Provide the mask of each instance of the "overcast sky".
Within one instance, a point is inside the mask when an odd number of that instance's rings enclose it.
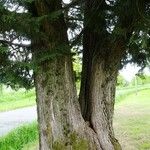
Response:
[[[131,64],[133,65],[129,64],[125,66],[120,72],[120,73],[127,81],[131,81],[134,77],[136,73],[137,74],[140,68],[135,65]],[[147,67],[146,69],[145,67],[144,72],[146,75],[150,75],[150,71]]]

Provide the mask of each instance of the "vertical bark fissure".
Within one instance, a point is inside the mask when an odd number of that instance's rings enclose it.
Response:
[[[45,150],[54,149],[54,145],[55,141],[61,142],[67,145],[69,143],[68,138],[69,133],[77,128],[82,125],[83,121],[79,119],[81,119],[80,114],[76,108],[77,103],[76,99],[77,99],[76,95],[75,86],[74,82],[72,78],[71,62],[71,58],[68,49],[64,49],[68,56],[63,55],[59,50],[59,46],[63,46],[68,45],[67,38],[67,30],[61,14],[57,20],[53,20],[43,19],[41,26],[41,31],[46,34],[46,38],[40,37],[35,40],[33,45],[35,50],[34,53],[35,60],[39,60],[37,62],[38,66],[35,72],[36,94],[37,95],[38,115],[40,134],[40,149]],[[39,17],[43,15],[48,15],[53,12],[61,9],[61,1],[56,1],[48,5],[45,1],[40,1],[40,0],[36,2],[37,13]],[[42,58],[44,54],[50,56],[53,51],[57,52],[56,56],[44,59]]]
[[[41,25],[41,30],[47,37],[38,37],[34,40],[33,45],[35,50],[34,53],[35,60],[39,60],[37,62],[38,66],[35,72],[35,78],[39,121],[40,135],[40,150],[46,150],[55,149],[56,144],[60,143],[62,149],[71,149],[72,147],[71,134],[75,132],[80,137],[89,141],[88,146],[90,146],[83,149],[114,150],[114,146],[111,139],[115,139],[114,138],[112,126],[112,114],[113,108],[111,100],[112,100],[112,96],[110,94],[114,88],[114,84],[112,80],[115,78],[111,75],[115,72],[106,71],[105,68],[109,63],[104,59],[107,54],[102,52],[99,37],[106,33],[101,34],[94,32],[91,36],[91,28],[88,32],[87,37],[85,44],[89,49],[85,53],[89,59],[85,59],[85,64],[87,63],[85,74],[85,79],[83,88],[85,88],[83,94],[84,94],[83,99],[84,101],[87,97],[87,102],[83,104],[83,110],[85,109],[83,117],[89,124],[84,122],[80,110],[76,92],[75,87],[72,70],[72,66],[69,47],[66,50],[67,54],[61,53],[60,46],[64,45],[68,47],[67,33],[67,29],[64,20],[63,15],[60,15],[57,19],[51,22],[48,18],[43,18]],[[55,11],[61,9],[60,1],[54,1],[59,3],[53,7],[47,6],[47,2],[39,0],[36,3],[37,11],[39,16],[46,15]],[[52,52],[56,52],[55,56],[51,58]],[[97,56],[97,54],[100,54],[97,60],[92,56]],[[43,58],[43,54],[49,55],[47,56]],[[108,61],[112,60],[110,55]],[[112,64],[116,66],[115,62]],[[107,95],[106,91],[108,91],[108,96]],[[111,81],[107,81],[108,78]],[[109,77],[112,76],[112,79]],[[101,59],[99,62],[99,58]]]
[[[90,97],[84,97],[86,102],[86,98],[90,99],[91,115],[90,119],[88,120],[90,125],[90,126],[96,134],[99,140],[100,146],[101,144],[102,149],[106,150],[108,149],[113,150],[113,149],[117,150],[121,148],[118,142],[115,138],[112,124],[113,125],[114,104],[115,102],[115,92],[116,82],[118,71],[118,70],[122,56],[125,50],[123,40],[118,39],[113,45],[113,47],[109,47],[106,44],[104,48],[102,48],[98,49],[97,55],[94,56],[96,57],[92,57],[92,64],[90,72],[93,72],[90,74],[86,74],[88,75],[84,77],[90,79],[88,80],[87,80],[89,87],[88,95]],[[93,47],[91,45],[91,51]],[[107,50],[107,49],[109,49],[109,54]],[[83,57],[85,57],[84,54]],[[89,113],[88,110],[87,113]]]
[[[56,20],[52,21],[47,18],[43,18],[40,23],[40,31],[46,35],[38,38],[32,39],[33,56],[34,58],[36,67],[34,71],[35,75],[35,82],[37,102],[38,118],[40,136],[39,140],[40,144],[39,150],[52,150],[59,149],[64,150],[69,149],[73,149],[75,144],[75,146],[80,146],[81,150],[85,149],[96,150],[96,149],[101,150],[96,134],[91,129],[84,121],[82,117],[79,104],[77,99],[77,95],[74,82],[72,65],[70,51],[68,46],[67,33],[67,29],[64,20],[63,15],[60,15]],[[56,0],[52,3],[48,5],[45,1],[39,0],[34,4],[36,8],[38,17],[45,15],[61,9],[61,2]],[[67,54],[61,53],[61,49],[59,52],[59,48],[64,45],[65,51]],[[71,141],[73,135],[74,138],[74,132],[76,136],[75,141]],[[57,53],[52,57],[50,56],[54,54],[53,51]],[[78,143],[73,143],[77,141]]]
[[[125,51],[126,41],[125,41],[127,37],[123,35],[118,36],[116,39],[112,39],[111,35],[106,31],[106,26],[107,28],[106,21],[104,15],[107,8],[104,0],[99,1],[95,0],[94,1],[88,0],[90,1],[86,1],[84,14],[85,18],[84,22],[85,26],[84,26],[83,49],[83,64],[81,82],[81,88],[79,96],[79,100],[81,105],[82,112],[85,120],[88,121],[90,126],[97,136],[100,144],[103,150],[120,150],[121,148],[119,142],[115,138],[113,128],[113,120],[115,97],[115,90],[118,71],[121,60],[123,55]],[[127,26],[121,25],[121,28],[128,28]],[[129,31],[128,30],[127,35],[133,32]]]
[[[90,80],[88,80],[90,87],[89,86],[89,91],[85,91],[90,93],[87,95],[89,95],[88,99],[90,99],[91,103],[90,102],[91,110],[90,114],[91,116],[89,120],[88,119],[91,128],[96,134],[99,140],[100,146],[101,144],[102,149],[115,149],[113,145],[112,140],[116,142],[117,143],[116,139],[114,138],[114,134],[112,125],[113,119],[114,104],[115,94],[115,90],[117,74],[118,69],[115,69],[111,71],[106,71],[105,68],[105,64],[108,62],[102,59],[104,58],[97,58],[100,60],[93,62],[91,69],[92,75],[87,77]],[[112,66],[115,65],[113,62]],[[88,97],[85,97],[85,101],[86,99]],[[89,113],[88,110],[87,113]]]
[[[89,46],[90,48],[89,44],[91,43],[87,43],[88,41],[85,36],[84,41],[84,45],[87,46],[86,49],[86,51],[83,51],[83,57],[84,55],[83,60],[82,69],[82,73],[81,78],[82,76],[81,83],[80,91],[79,95],[79,99],[82,115],[85,120],[89,122],[90,120],[91,111],[90,108],[91,103],[90,101],[89,94],[88,90],[89,91],[90,84],[89,82],[90,78],[92,71],[91,73],[92,61],[92,53],[94,52],[90,51]],[[87,32],[85,29],[85,33]],[[86,97],[86,101],[85,99]],[[86,37],[86,34],[85,35]]]
[[[106,71],[105,64],[107,63],[106,60],[105,60],[101,62],[100,58],[97,58],[100,60],[95,60],[95,63],[93,63],[93,73],[91,79],[91,86],[90,93],[91,91],[92,110],[91,123],[93,126],[93,127],[97,133],[98,137],[103,149],[105,150],[110,149],[115,149],[113,143],[111,142],[111,138],[114,138],[113,128],[112,125],[113,113],[114,101],[115,81],[117,74],[110,70],[111,71]]]

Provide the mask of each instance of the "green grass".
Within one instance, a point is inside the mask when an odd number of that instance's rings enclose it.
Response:
[[[35,105],[35,93],[34,89],[32,90],[27,91],[23,89],[21,89],[17,91],[12,90],[8,89],[7,88],[3,86],[2,94],[0,90],[0,112],[2,111],[6,111],[15,109],[25,107],[31,106]],[[141,85],[143,86],[138,86],[136,90],[135,87],[129,87],[121,88],[117,88],[116,95],[117,95],[116,100],[116,102],[119,102],[121,100],[126,96],[128,96],[137,90],[146,89],[146,88],[150,88],[150,85]],[[79,82],[77,85],[79,86]]]
[[[25,146],[32,142],[32,143],[36,141],[37,141],[38,137],[37,123],[36,125],[36,123],[32,123],[32,124],[22,126],[14,130],[7,135],[1,138],[0,139],[0,150],[26,150],[28,149],[24,149]],[[33,143],[32,146],[34,146]],[[33,148],[32,150],[34,150]]]
[[[149,87],[140,87],[138,92],[136,96],[135,92],[135,88],[126,89],[122,89],[118,90],[117,97],[117,102],[115,106],[115,112],[114,123],[115,133],[121,144],[123,148],[123,150],[150,150],[150,97],[150,89],[146,89]],[[21,128],[15,130],[5,137],[0,139],[0,150],[36,150],[38,145],[37,128],[35,124],[35,123],[30,126],[30,124],[27,128],[25,127],[19,127]],[[5,144],[7,149],[4,149]],[[31,91],[31,96],[33,92],[34,91]],[[37,134],[32,134],[32,132],[36,133]],[[11,147],[12,145],[17,147]],[[1,145],[3,145],[2,149]]]
[[[126,150],[150,150],[150,89],[145,89],[147,90],[143,90],[137,93],[137,96],[135,93],[130,95],[129,97],[125,97],[123,101],[119,102],[116,106],[115,109],[114,126],[116,135],[122,145],[123,149]]]
[[[17,91],[11,90],[9,90],[5,88],[1,94],[0,95],[0,111],[6,111],[19,108],[35,105],[35,94],[34,90],[24,91],[26,90],[21,89]]]
[[[149,89],[150,89],[150,84],[147,84],[143,85],[138,85],[137,87],[133,86],[131,87],[127,87],[121,88],[117,87],[116,92],[116,103],[120,102],[120,101],[124,100],[125,97],[127,97],[132,94],[142,90]]]
[[[142,87],[140,92],[139,90],[136,96],[135,91],[135,89],[129,90],[126,91],[124,88],[124,97],[123,94],[118,98],[118,101],[115,107],[115,112],[114,123],[115,133],[117,137],[121,143],[123,150],[150,150],[150,118],[150,93],[150,89],[145,89],[145,91]],[[23,150],[34,150],[38,142],[34,140],[34,142],[27,144]],[[120,97],[123,100],[119,100]]]

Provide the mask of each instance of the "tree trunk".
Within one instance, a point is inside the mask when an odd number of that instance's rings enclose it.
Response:
[[[113,128],[113,119],[115,96],[115,90],[118,71],[121,59],[125,50],[125,45],[124,38],[118,38],[112,42],[109,38],[108,32],[106,30],[105,15],[104,17],[105,7],[105,0],[98,1],[100,0],[89,0],[86,3],[84,18],[85,16],[84,25],[83,50],[83,63],[81,81],[81,87],[79,96],[79,100],[83,117],[88,123],[89,121],[90,126],[97,135],[100,145],[103,150],[120,150],[121,146],[115,138]],[[96,22],[95,24],[94,19]]]
[[[63,17],[62,13],[56,20],[50,21],[46,18],[43,19],[40,27],[41,33],[44,33],[44,38],[43,36],[37,37],[32,40],[33,56],[36,66],[34,71],[35,77],[35,83],[37,103],[38,116],[39,130],[39,149],[42,150],[89,150],[101,150],[101,148],[96,134],[95,133],[84,120],[81,114],[79,103],[77,98],[77,94],[74,81],[71,56],[68,44],[67,35],[67,29]],[[35,4],[36,9],[38,17],[49,14],[53,12],[61,9],[61,5],[60,1],[56,0],[51,3],[47,3],[46,1],[38,0]]]
[[[67,36],[67,30],[62,12],[60,15],[61,1],[57,0],[50,2],[46,0],[36,0],[35,5],[37,15],[40,19],[40,36],[33,39],[32,41],[33,51],[33,55],[36,66],[34,71],[35,73],[35,82],[37,102],[40,139],[40,150],[121,150],[120,146],[118,142],[114,137],[112,125],[112,120],[114,108],[115,86],[119,63],[123,53],[122,40],[115,41],[116,45],[114,48],[110,46],[104,46],[108,42],[106,32],[93,32],[93,25],[90,29],[88,25],[85,29],[84,38],[84,53],[82,81],[80,99],[81,110],[78,102],[73,73],[71,56]],[[103,26],[105,22],[100,22],[99,27]],[[55,14],[57,19],[49,17]],[[105,36],[106,41],[99,39]],[[100,4],[98,0],[95,4],[95,5]],[[88,21],[88,19],[85,14],[85,20]]]
[[[118,142],[115,138],[114,136],[113,125],[114,103],[115,103],[115,92],[116,82],[118,71],[118,66],[113,58],[108,56],[107,59],[103,59],[103,57],[99,56],[93,60],[91,70],[92,74],[89,80],[90,84],[89,93],[89,99],[91,106],[90,108],[91,112],[91,116],[89,120],[91,126],[96,133],[97,133],[99,141],[101,144],[103,150],[108,150],[106,149],[112,150],[116,150],[121,149],[121,148]],[[111,58],[111,64],[110,62],[109,58],[110,60]]]
[[[88,59],[89,63],[84,62],[87,59],[85,58],[88,54],[88,50],[87,52],[85,48],[84,50],[86,54],[87,55],[83,55],[83,68],[82,76],[80,93],[79,96],[79,100],[81,107],[82,113],[85,120],[89,122],[90,126],[95,132],[98,136],[99,142],[103,150],[120,150],[121,148],[118,142],[114,137],[113,124],[114,105],[115,101],[115,90],[118,71],[119,64],[122,54],[118,55],[116,55],[117,51],[115,51],[113,55],[113,53],[108,54],[104,56],[102,53],[94,57],[90,61],[88,57]],[[89,65],[91,66],[86,66]]]

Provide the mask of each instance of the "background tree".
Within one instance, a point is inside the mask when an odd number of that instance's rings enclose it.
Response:
[[[122,87],[128,86],[129,84],[129,82],[125,80],[123,76],[119,74],[117,78],[117,86]]]

